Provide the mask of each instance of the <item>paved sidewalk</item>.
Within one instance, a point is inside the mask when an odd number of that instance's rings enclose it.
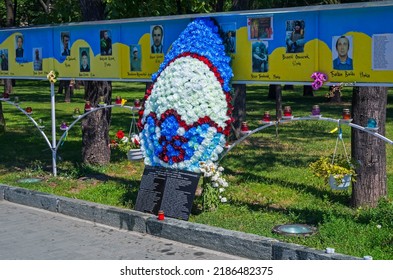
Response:
[[[45,260],[84,260],[89,259],[93,260],[108,259],[114,260],[127,259],[145,260],[158,259],[186,260],[201,259],[243,259],[239,257],[226,254],[153,236],[132,231],[121,230],[87,221],[74,218],[64,215],[8,202],[0,199],[0,260],[34,260],[38,259]]]

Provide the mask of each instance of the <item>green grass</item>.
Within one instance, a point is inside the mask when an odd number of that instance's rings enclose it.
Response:
[[[349,206],[351,191],[331,191],[321,179],[314,177],[308,167],[309,163],[333,152],[337,135],[329,132],[335,128],[335,124],[321,121],[302,121],[279,125],[277,138],[275,126],[268,128],[252,136],[233,149],[220,163],[225,169],[224,174],[230,185],[227,191],[228,203],[220,205],[215,212],[193,213],[189,221],[261,235],[320,249],[331,247],[340,253],[358,256],[371,255],[375,259],[393,259],[393,206],[391,202],[393,189],[393,148],[387,144],[387,170],[389,202],[382,203],[375,209],[353,209]],[[133,208],[136,198],[144,166],[142,162],[129,162],[123,154],[113,153],[110,165],[99,167],[87,166],[81,163],[81,132],[78,124],[71,130],[66,140],[59,150],[58,177],[51,176],[51,152],[42,137],[24,115],[9,105],[2,103],[7,123],[7,133],[0,136],[0,182],[7,184],[120,207]],[[339,118],[343,108],[350,108],[351,93],[349,88],[344,90],[342,104],[330,104],[324,97],[327,87],[317,91],[314,97],[302,97],[302,87],[298,86],[292,91],[283,91],[283,104],[291,106],[295,116],[308,116],[313,104],[319,104],[323,116]],[[47,126],[46,133],[50,135],[50,95],[48,82],[18,81],[13,93],[20,98],[22,107],[32,106],[34,119],[41,118]],[[263,112],[267,110],[274,116],[275,103],[267,98],[267,86],[247,86],[247,121],[251,129],[258,127]],[[63,95],[56,95],[56,109],[58,128],[62,121],[73,122],[72,113],[75,107],[83,108],[83,88],[75,91],[71,103],[64,103]],[[284,223],[305,223],[318,227],[318,232],[310,237],[285,237],[271,233],[273,226]],[[130,101],[144,96],[145,84],[131,83],[113,83],[113,96],[119,95]],[[122,109],[113,109],[110,133],[113,138],[118,129],[128,132],[132,116],[129,111]],[[393,139],[393,92],[389,91],[386,136]],[[43,181],[33,184],[19,183],[18,178],[41,177]],[[347,149],[350,153],[350,128],[344,125],[343,134]],[[62,133],[58,129],[58,139]]]

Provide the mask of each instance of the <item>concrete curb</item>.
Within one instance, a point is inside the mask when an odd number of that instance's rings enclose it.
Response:
[[[188,244],[202,247],[234,255],[251,259],[274,260],[352,260],[361,259],[356,257],[340,254],[327,254],[323,251],[318,250],[294,244],[282,242],[272,238],[263,237],[258,235],[244,233],[175,219],[167,218],[162,221],[158,221],[154,215],[104,205],[75,199],[68,198],[11,186],[4,185],[0,184],[0,200],[5,200],[15,203],[46,210],[106,225],[117,228],[144,233]]]

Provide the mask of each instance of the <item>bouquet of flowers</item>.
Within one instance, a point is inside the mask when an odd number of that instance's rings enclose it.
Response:
[[[230,81],[233,75],[230,65],[230,57],[226,55],[223,41],[218,32],[218,28],[211,19],[202,18],[192,21],[173,44],[171,49],[166,56],[157,73],[152,75],[153,85],[146,91],[145,100],[139,114],[138,126],[141,131],[141,147],[146,165],[201,172],[199,162],[217,161],[225,146],[227,136],[230,132],[230,125],[233,120],[231,116],[233,107],[231,103],[231,90]]]
[[[223,203],[227,202],[227,198],[223,196],[223,193],[228,186],[227,181],[222,177],[222,173],[224,170],[224,168],[215,164],[211,162],[200,162],[200,170],[203,175],[202,190],[202,205],[203,211],[209,211],[213,210],[217,208],[220,202]]]
[[[56,83],[57,81],[58,76],[58,72],[53,70],[52,70],[48,73],[47,78],[48,79],[50,83]]]
[[[120,150],[122,152],[127,153],[131,149],[139,149],[140,147],[140,140],[138,135],[137,134],[133,134],[129,139],[122,130],[118,130],[116,134],[116,139],[111,140],[111,148]]]

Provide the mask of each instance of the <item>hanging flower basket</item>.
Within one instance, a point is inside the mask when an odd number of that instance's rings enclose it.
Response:
[[[139,160],[143,158],[143,155],[141,149],[130,149],[127,154],[128,159],[131,161]]]
[[[329,184],[332,190],[347,190],[350,185],[352,177],[352,175],[348,174],[347,175],[343,175],[345,176],[341,179],[341,184],[337,183],[337,178],[336,180],[335,175],[330,175],[329,178]]]

